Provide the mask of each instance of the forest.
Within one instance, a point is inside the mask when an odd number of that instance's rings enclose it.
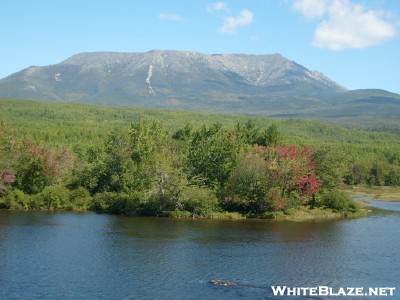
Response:
[[[40,209],[89,210],[106,213],[182,217],[215,217],[227,214],[236,214],[247,217],[268,218],[292,213],[297,210],[325,210],[346,215],[359,212],[359,206],[341,191],[344,185],[400,186],[400,135],[392,130],[356,129],[315,121],[195,113],[149,109],[103,107],[79,104],[57,103],[10,99],[0,99],[0,209]]]

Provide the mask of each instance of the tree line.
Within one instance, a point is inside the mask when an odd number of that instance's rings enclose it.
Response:
[[[119,127],[83,148],[76,145],[56,147],[40,145],[31,139],[16,137],[12,128],[0,123],[0,207],[18,209],[49,209],[90,210],[107,213],[166,216],[211,216],[216,213],[233,212],[255,217],[270,217],[276,212],[283,212],[301,207],[314,208],[326,208],[346,214],[358,211],[357,205],[339,191],[343,182],[359,183],[366,178],[337,146],[322,145],[317,147],[286,142],[279,127],[272,124],[263,130],[252,121],[240,122],[228,129],[219,123],[195,127],[189,124],[172,131],[157,119],[147,120],[140,118],[128,125]],[[367,174],[372,178],[369,184],[399,184],[399,173],[395,173],[389,183],[388,174],[379,171],[379,165]]]

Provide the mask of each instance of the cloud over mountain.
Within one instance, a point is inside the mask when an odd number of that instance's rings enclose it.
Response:
[[[248,26],[253,23],[253,12],[247,9],[242,9],[237,17],[230,14],[230,10],[226,2],[219,1],[219,2],[212,3],[206,6],[207,12],[211,14],[216,12],[220,12],[224,15],[224,22],[222,26],[217,30],[221,33],[226,34],[235,34],[240,27]]]
[[[318,2],[310,0],[294,0],[292,7],[294,10],[302,14],[309,19],[317,19],[320,21],[315,31],[312,43],[315,47],[331,49],[332,50],[340,50],[356,48],[363,48],[381,44],[396,36],[396,27],[386,19],[387,14],[381,11],[368,9],[362,4],[354,3],[349,0],[322,0]]]
[[[224,23],[222,27],[219,28],[219,32],[228,34],[232,34],[236,33],[237,29],[240,27],[242,27],[250,25],[253,21],[253,13],[246,9],[242,9],[239,15],[240,16],[235,17],[229,16],[224,19]]]

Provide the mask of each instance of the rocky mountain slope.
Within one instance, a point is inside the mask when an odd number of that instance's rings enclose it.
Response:
[[[53,101],[82,102],[109,105],[119,105],[220,112],[232,112],[246,114],[277,115],[284,114],[310,114],[322,111],[329,111],[338,105],[344,105],[355,100],[374,101],[378,99],[391,102],[389,106],[400,106],[400,96],[383,91],[366,91],[360,92],[348,91],[319,72],[310,70],[278,54],[268,55],[221,54],[213,55],[183,51],[165,51],[157,50],[144,53],[84,53],[78,54],[58,64],[47,66],[33,66],[0,80],[0,97],[9,98],[24,98]]]

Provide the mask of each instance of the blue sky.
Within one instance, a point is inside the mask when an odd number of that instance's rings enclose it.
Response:
[[[150,0],[144,1],[124,0],[0,0],[0,79],[29,66],[55,64],[77,53],[96,51],[145,52],[155,49],[196,51],[206,53],[231,53],[264,54],[278,53],[312,70],[317,70],[349,89],[368,88],[378,88],[400,93],[400,1],[396,0],[266,0],[226,1]]]

